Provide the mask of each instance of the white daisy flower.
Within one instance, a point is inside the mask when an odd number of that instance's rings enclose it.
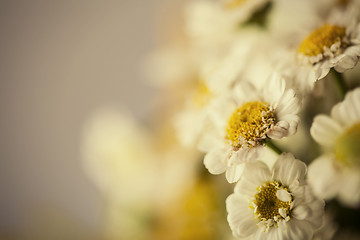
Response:
[[[360,55],[360,24],[358,20],[358,14],[354,9],[350,9],[347,11],[334,11],[332,15],[327,19],[325,23],[319,25],[302,40],[297,49],[297,60],[303,68],[302,71],[307,71],[310,79],[309,82],[312,85],[317,80],[324,78],[329,72],[332,67],[338,72],[343,72],[354,67],[358,62]]]
[[[229,196],[226,201],[226,205],[228,213],[228,221],[234,236],[240,239],[252,239],[273,240],[280,239],[284,240],[289,239],[312,239],[314,231],[321,226],[324,209],[324,201],[315,198],[310,188],[303,179],[306,173],[306,165],[302,162],[294,158],[292,154],[284,153],[280,156],[271,171],[263,162],[259,161],[247,164],[244,173],[242,177],[235,187],[234,193]]]
[[[188,92],[184,94],[185,104],[184,108],[175,116],[175,129],[180,142],[187,147],[196,147],[203,134],[210,128],[214,128],[208,119],[209,117],[209,108],[215,99],[231,89],[236,81],[238,80],[239,76],[247,72],[248,65],[247,64],[250,55],[254,55],[253,51],[258,42],[259,36],[263,37],[257,29],[249,29],[236,37],[236,41],[230,46],[227,55],[218,59],[216,65],[205,67],[199,71],[199,78]]]
[[[154,152],[151,146],[151,140],[150,133],[147,128],[137,122],[135,118],[129,114],[125,114],[111,108],[103,108],[94,113],[84,126],[84,130],[82,146],[82,150],[84,169],[91,179],[106,197],[127,206],[141,202],[146,198],[148,203],[154,200],[153,192],[157,189],[154,185],[158,182],[158,171],[159,165],[156,165]],[[141,145],[141,151],[138,150]],[[132,189],[129,193],[129,188]]]
[[[231,94],[231,98],[223,98],[219,99],[212,104],[211,114],[211,118],[216,126],[213,131],[208,133],[204,139],[200,144],[199,149],[205,152],[204,164],[211,174],[220,174],[226,171],[226,178],[230,183],[238,181],[244,168],[244,163],[253,160],[257,157],[263,148],[267,139],[278,139],[289,136],[295,133],[300,119],[297,115],[300,105],[297,97],[292,89],[285,89],[285,81],[279,76],[275,74],[269,78],[268,83],[263,89],[257,90],[251,83],[243,82],[236,86]]]
[[[151,147],[152,141],[149,130],[142,125],[130,114],[121,112],[111,108],[105,108],[97,111],[85,122],[82,145],[82,150],[84,169],[92,181],[100,191],[104,200],[104,234],[111,239],[146,239],[146,235],[148,234],[149,226],[146,222],[140,220],[149,216],[153,210],[158,195],[153,193],[159,188],[160,179],[159,168],[161,165],[156,162],[157,157]]]
[[[239,31],[239,24],[244,22],[250,18],[254,13],[263,11],[270,10],[270,0],[219,0],[215,1],[211,0],[193,0],[188,3],[185,8],[185,14],[184,18],[185,22],[185,32],[188,37],[195,48],[198,51],[207,58],[211,55],[221,55],[223,50],[234,41],[234,37]]]
[[[177,136],[181,144],[189,148],[195,148],[204,131],[212,125],[207,119],[208,115],[207,107],[208,107],[213,98],[214,94],[205,83],[204,81],[199,81],[197,85],[188,95],[185,109],[178,113],[175,117],[174,123]]]
[[[331,116],[321,115],[316,116],[311,127],[310,132],[315,141],[327,149],[327,153],[314,160],[309,167],[309,180],[313,187],[316,194],[326,199],[329,199],[337,196],[342,203],[351,206],[357,206],[360,202],[360,110],[360,87],[346,94],[344,101],[339,103],[334,106],[331,112]]]
[[[332,8],[325,20],[317,11],[322,4],[320,2],[314,5],[314,1],[305,1],[297,4],[295,9],[307,18],[302,19],[298,17],[292,18],[294,10],[285,11],[291,4],[287,1],[279,1],[287,4],[277,4],[275,9],[281,12],[275,11],[270,20],[271,31],[275,33],[278,41],[282,43],[283,47],[278,49],[279,53],[278,61],[275,67],[277,71],[292,78],[294,87],[298,89],[305,95],[313,91],[315,82],[328,76],[329,71],[333,68],[335,72],[341,73],[354,67],[357,63],[360,57],[360,37],[359,4],[354,2],[350,3],[344,8]],[[288,26],[284,28],[282,23],[288,19]]]
[[[186,34],[190,39],[191,43],[204,54],[207,55],[206,51],[222,51],[223,48],[232,41],[233,35],[238,31],[227,15],[216,2],[207,0],[194,0],[185,5],[184,14],[185,27],[184,30]]]

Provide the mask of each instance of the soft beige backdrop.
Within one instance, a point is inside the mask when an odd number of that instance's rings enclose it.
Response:
[[[75,234],[94,236],[99,230],[102,208],[102,200],[99,193],[85,175],[81,167],[80,151],[81,127],[86,119],[96,108],[104,105],[127,106],[140,118],[146,117],[148,113],[148,100],[154,95],[154,89],[149,88],[143,81],[139,67],[143,57],[155,46],[159,16],[168,14],[168,10],[164,7],[164,0],[100,1],[75,0],[61,1],[7,1],[1,0],[0,5],[0,160],[0,236],[12,239],[26,236],[36,238],[49,238],[53,234],[65,234],[62,239],[77,238]]]

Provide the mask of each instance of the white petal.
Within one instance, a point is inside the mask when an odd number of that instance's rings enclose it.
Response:
[[[344,72],[345,70],[352,69],[357,63],[359,59],[360,51],[360,47],[358,46],[353,46],[355,47],[351,47],[347,48],[344,54],[340,55],[338,58],[334,59],[334,67],[336,71],[340,72]]]
[[[351,69],[355,66],[358,61],[357,57],[347,56],[347,55],[337,61],[337,65],[334,66],[334,69],[338,72],[342,73],[349,69]]]
[[[268,137],[274,139],[280,139],[288,135],[289,131],[290,125],[288,122],[284,121],[278,121],[275,126],[273,126],[269,132],[267,134]]]
[[[335,105],[332,110],[331,114],[332,118],[336,119],[338,121],[346,127],[348,127],[360,121],[360,88],[356,88],[356,89],[350,92],[345,96],[345,100],[342,102]]]
[[[306,199],[303,203],[309,208],[309,214],[306,218],[305,220],[309,222],[312,225],[313,229],[317,229],[321,226],[323,218],[324,212],[325,202],[322,200],[315,197],[309,186],[306,186],[305,195]],[[299,205],[303,204],[301,203],[302,204],[297,204]]]
[[[239,164],[234,166],[226,168],[226,178],[229,183],[233,183],[238,181],[240,178],[244,170],[245,164]]]
[[[355,207],[359,206],[360,200],[360,171],[357,169],[346,169],[346,170],[343,175],[342,183],[342,187],[340,189],[339,196],[339,200],[343,203],[350,207]]]
[[[314,234],[313,240],[329,240],[334,239],[334,235],[337,231],[339,228],[338,224],[336,224],[331,213],[325,213],[325,215],[323,215],[322,222],[321,220],[322,224],[320,227]]]
[[[282,208],[281,207],[278,211],[281,216],[281,217],[286,218],[287,217],[286,210],[287,209]]]
[[[308,206],[304,205],[299,205],[295,207],[291,212],[293,217],[294,217],[299,220],[301,220],[305,219],[311,214],[311,210]]]
[[[258,92],[255,86],[249,82],[245,81],[244,81],[234,87],[234,97],[237,104],[240,105],[244,104],[245,102],[249,102],[254,100],[257,98],[258,94]]]
[[[205,114],[201,114],[201,112],[197,111],[192,110],[184,112],[183,112],[179,114],[175,117],[174,124],[176,132],[177,135],[179,140],[184,146],[189,147],[193,147],[196,143],[198,138],[202,132],[203,130],[203,126]]]
[[[230,97],[226,95],[221,95],[221,96],[217,98],[210,102],[208,109],[207,108],[209,117],[214,124],[219,129],[224,129],[227,124],[228,120],[228,119],[236,108],[236,106]]]
[[[216,148],[225,148],[226,146],[226,144],[223,140],[223,134],[219,131],[214,131],[216,130],[212,131],[203,132],[203,136],[199,139],[199,144],[198,142],[197,148],[198,150],[204,153],[206,153],[215,149]]]
[[[289,153],[282,153],[275,164],[273,170],[274,174],[274,178],[279,181],[286,186],[289,186],[296,181],[297,181],[301,182],[304,178],[304,176],[306,172],[306,167],[305,163],[295,159],[293,155]]]
[[[227,167],[224,161],[226,157],[227,152],[226,149],[220,148],[221,149],[216,149],[209,152],[205,155],[204,160],[204,164],[211,174],[215,174],[215,175],[223,173],[226,169]]]
[[[320,198],[329,199],[333,198],[338,192],[341,186],[341,182],[340,180],[342,175],[341,170],[333,156],[323,155],[313,161],[309,166],[308,176],[308,183],[313,188],[314,194]]]
[[[249,207],[247,200],[242,196],[238,194],[231,194],[226,200],[226,208],[228,212],[228,215],[227,219],[231,228],[235,237],[246,237],[252,234],[257,230],[256,221],[252,211]]]
[[[335,140],[339,135],[342,131],[342,127],[336,121],[329,117],[325,115],[317,115],[314,119],[314,120],[310,129],[310,132],[313,138],[321,145],[330,147],[333,146]]]
[[[276,108],[276,113],[278,118],[281,119],[281,117],[286,115],[289,114],[295,114],[299,111],[300,107],[300,103],[298,97],[297,99],[296,94],[294,90],[290,89],[286,91],[281,98],[279,103],[277,107]]]
[[[297,115],[287,115],[281,118],[283,119],[280,119],[289,123],[288,136],[294,135],[297,131],[297,129],[299,125],[300,121],[300,117]]]
[[[281,100],[282,97],[285,90],[285,81],[279,74],[275,73],[271,74],[267,81],[267,83],[265,86],[263,90],[263,94],[264,100],[268,102],[273,107],[277,108],[277,106]]]
[[[331,67],[332,67],[330,63],[328,61],[324,61],[319,63],[314,66],[315,74],[316,81],[317,80],[319,80],[325,77],[329,72]]]
[[[228,165],[234,165],[241,164],[246,162],[253,161],[257,160],[261,151],[257,151],[261,149],[259,149],[256,147],[252,148],[240,148],[240,149],[236,151],[232,151],[231,155],[228,162]]]
[[[242,177],[250,182],[252,182],[258,186],[262,185],[263,183],[268,182],[271,178],[271,174],[269,169],[267,165],[264,163],[260,161],[258,161],[251,163],[247,163]]]
[[[292,198],[290,193],[284,189],[280,189],[278,190],[277,190],[276,194],[277,198],[281,200],[282,201],[287,202],[291,201]]]
[[[308,240],[312,239],[313,234],[313,230],[311,225],[305,221],[298,220],[294,219],[293,219],[289,222],[287,231],[288,235],[288,239],[291,240],[295,239]]]
[[[242,176],[238,183],[236,185],[234,189],[234,192],[246,196],[250,196],[250,197],[255,195],[257,191],[257,188],[259,185],[252,182]]]
[[[254,236],[254,238],[252,239],[259,240],[280,240],[285,239],[284,236],[284,232],[281,231],[281,229],[275,227],[271,227],[268,232],[264,232],[264,230],[262,229],[258,229],[258,230]]]

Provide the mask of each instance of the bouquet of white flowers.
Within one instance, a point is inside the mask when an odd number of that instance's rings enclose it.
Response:
[[[360,1],[320,0],[194,0],[184,4],[183,25],[177,26],[179,34],[176,40],[156,51],[147,61],[146,70],[152,84],[160,88],[154,109],[145,126],[128,116],[108,110],[100,112],[88,123],[84,144],[84,161],[89,174],[108,199],[109,214],[106,219],[105,235],[110,239],[307,239],[356,238],[360,220],[360,73],[357,64],[360,58]]]

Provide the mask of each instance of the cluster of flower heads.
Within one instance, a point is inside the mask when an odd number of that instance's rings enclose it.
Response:
[[[354,69],[360,59],[360,1],[321,1],[243,0],[205,1],[191,1],[186,8],[185,32],[189,42],[188,57],[192,65],[194,87],[186,94],[186,103],[174,119],[179,140],[188,147],[195,147],[204,153],[204,165],[211,174],[224,174],[229,183],[236,183],[235,192],[227,198],[228,221],[234,236],[240,239],[309,239],[319,237],[316,233],[320,228],[324,212],[324,199],[329,200],[335,197],[347,207],[360,207],[360,87],[360,81]],[[282,153],[293,149],[291,145],[304,144],[297,155],[306,157],[303,161],[295,159],[292,153]],[[280,155],[275,164],[266,158],[268,149],[273,150]],[[322,155],[317,157],[313,150],[316,143],[324,147]],[[305,143],[305,136],[310,134],[315,142]],[[343,78],[348,70],[353,74],[347,79]],[[315,106],[319,99],[323,99],[323,106]],[[331,117],[322,115],[331,109]],[[301,137],[296,137],[298,127],[302,133]],[[306,176],[307,168],[305,162],[309,164],[309,172]],[[275,145],[284,146],[284,150]]]
[[[149,59],[146,69],[152,83],[161,87],[158,101],[166,114],[166,121],[158,116],[155,120],[159,125],[170,124],[177,138],[176,143],[184,148],[173,157],[179,159],[187,151],[197,151],[206,169],[213,175],[224,175],[228,186],[234,183],[234,190],[225,201],[228,222],[233,236],[225,239],[332,239],[337,228],[324,210],[329,202],[335,199],[343,208],[360,209],[360,73],[357,64],[360,58],[360,0],[318,0],[194,0],[184,4],[183,26],[172,26],[179,29],[178,40],[159,50]],[[197,154],[191,161],[198,161]]]

